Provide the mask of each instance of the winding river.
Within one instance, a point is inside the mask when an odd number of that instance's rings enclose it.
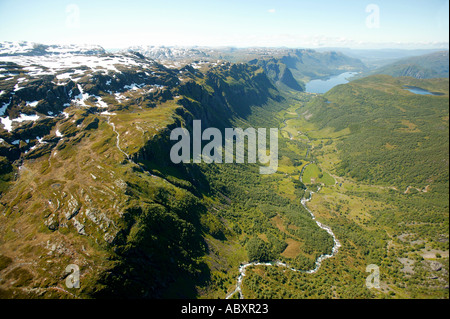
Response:
[[[306,205],[307,202],[310,201],[314,192],[310,191],[310,195],[309,198],[302,198],[301,203],[305,209],[309,212],[312,218],[320,228],[324,230],[333,237],[334,244],[332,250],[331,254],[324,254],[318,257],[315,263],[315,267],[310,270],[302,270],[291,267],[287,264],[280,261],[264,262],[253,262],[240,265],[239,269],[239,273],[235,290],[226,296],[226,300],[227,299],[231,298],[234,294],[239,293],[240,300],[244,298],[242,291],[242,283],[246,273],[246,268],[253,266],[274,266],[283,267],[287,268],[292,271],[305,273],[312,274],[318,271],[323,261],[336,255],[341,245],[339,241],[329,226],[325,225],[318,221],[313,213]],[[300,180],[301,182],[304,170],[309,164],[306,164],[302,169],[300,176]],[[319,189],[316,191],[320,191],[320,187]]]

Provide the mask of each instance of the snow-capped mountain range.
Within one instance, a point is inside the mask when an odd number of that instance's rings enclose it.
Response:
[[[132,52],[138,52],[142,54],[147,57],[151,58],[155,60],[164,61],[170,60],[171,61],[177,60],[194,59],[200,59],[209,58],[216,53],[216,50],[210,49],[203,49],[180,47],[175,47],[153,46],[132,46],[125,51]]]
[[[12,42],[6,41],[4,42],[0,42],[0,56],[13,56],[17,55],[26,56],[38,56],[48,54],[54,55],[65,54],[79,54],[90,55],[103,54],[106,52],[105,49],[100,46],[96,45],[48,45],[24,41],[22,42]]]
[[[69,106],[97,108],[99,112],[114,111],[130,103],[148,105],[152,105],[159,100],[169,100],[178,95],[178,86],[196,76],[197,72],[206,72],[210,69],[219,68],[229,69],[232,62],[247,62],[257,67],[262,67],[269,79],[277,85],[286,85],[292,89],[301,91],[302,87],[296,81],[288,68],[287,63],[299,74],[299,68],[310,67],[318,59],[331,65],[330,70],[320,69],[321,73],[341,70],[354,62],[346,57],[335,53],[318,53],[312,50],[297,50],[269,48],[250,48],[244,49],[224,48],[176,47],[163,47],[145,46],[133,47],[114,53],[108,52],[100,46],[92,45],[47,45],[28,42],[0,42],[0,127],[11,133],[24,122],[35,121],[48,117],[61,115]]]
[[[43,45],[26,42],[17,43],[3,42],[0,46],[0,128],[12,133],[24,124],[34,122],[64,114],[66,108],[73,106],[91,108],[92,112],[102,112],[113,111],[132,103],[152,104],[160,100],[172,99],[176,95],[176,89],[179,84],[189,79],[190,74],[195,74],[197,69],[219,66],[217,62],[211,63],[202,61],[192,62],[189,67],[179,62],[160,64],[132,50],[115,53],[108,53],[101,46],[51,45]],[[137,98],[144,102],[136,102]]]

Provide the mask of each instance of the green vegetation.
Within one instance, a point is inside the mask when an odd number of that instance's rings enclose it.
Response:
[[[255,64],[261,67],[272,81],[279,86],[288,90],[301,91],[305,91],[305,86],[303,82],[295,80],[289,68],[283,63],[279,59],[272,58],[268,60],[261,60],[263,59],[249,61],[249,64]]]
[[[181,73],[157,65],[160,76],[166,79],[167,89],[155,96],[142,89],[130,90],[124,103],[116,102],[112,94],[104,92],[105,77],[95,76],[88,87],[103,95],[114,113],[100,114],[91,100],[86,108],[73,105],[65,109],[66,115],[24,126],[12,134],[3,130],[0,161],[0,297],[71,298],[222,298],[234,290],[240,264],[251,261],[281,261],[301,271],[293,271],[280,266],[249,266],[242,287],[245,298],[448,298],[448,162],[448,79],[424,80],[373,76],[335,87],[325,95],[307,94],[272,83],[260,67],[243,64],[224,63],[212,67],[203,66],[201,71],[188,67],[182,68],[183,82],[174,76]],[[170,130],[180,126],[192,130],[192,119],[201,119],[204,127],[279,128],[279,171],[271,175],[261,175],[257,164],[171,164],[170,157]],[[306,79],[361,67],[360,62],[335,53],[321,53],[299,50],[265,65],[290,86],[294,77]],[[74,263],[80,265],[82,289],[77,290],[64,287],[64,267]],[[366,268],[370,263],[380,266],[382,286],[379,290],[365,288]],[[341,245],[337,255],[324,261],[316,273],[304,272],[315,268],[318,257],[332,253],[333,237],[315,221],[330,227]],[[443,94],[439,96],[418,96],[403,89],[407,84]],[[311,200],[305,204],[314,214],[316,221],[300,202],[311,195]],[[128,76],[134,81],[140,70],[133,70]],[[9,144],[20,137],[17,147]],[[19,112],[20,105],[14,105],[14,112]],[[38,143],[38,133],[45,143]],[[87,85],[88,77],[80,82]],[[62,136],[56,137],[56,128]]]
[[[449,78],[449,51],[441,51],[416,57],[405,58],[385,66],[381,67],[369,72],[364,75],[373,74],[383,74],[396,77],[407,76],[423,79],[436,78]]]
[[[311,157],[316,162],[307,166],[303,176],[304,183],[321,182],[322,188],[308,205],[320,221],[330,226],[342,245],[337,256],[324,262],[316,274],[287,271],[282,267],[251,266],[247,271],[242,291],[247,298],[448,298],[448,233],[448,160],[448,152],[448,104],[448,80],[419,81],[407,78],[400,81],[387,77],[373,77],[335,88],[323,97],[317,97],[302,107],[298,105],[280,113],[291,119],[293,108],[302,116],[297,120],[289,120],[284,130],[303,129],[293,140],[285,139],[288,144],[300,140],[300,136],[308,136],[312,147]],[[436,177],[423,186],[419,183],[422,163],[420,147],[408,148],[398,141],[396,145],[401,151],[388,163],[398,168],[407,163],[415,168],[416,174],[399,174],[384,168],[385,160],[390,160],[387,151],[392,152],[392,147],[372,147],[373,143],[384,146],[393,136],[401,137],[403,142],[415,139],[432,154],[428,169]],[[370,263],[380,266],[381,289],[367,289],[364,284],[367,275],[365,269]],[[403,91],[403,85],[411,84],[444,93],[441,97],[419,97]],[[292,237],[284,239],[288,245],[281,256],[286,257],[307,251],[305,243]],[[292,224],[286,227],[289,214],[270,217],[279,231],[294,234]],[[362,174],[360,178],[352,174],[353,169],[363,164],[365,169],[376,169],[381,172],[380,177],[374,178],[368,174]],[[262,253],[258,248],[271,246],[264,236],[251,237],[253,253]],[[302,263],[306,255],[302,253],[295,258],[295,265],[300,269],[311,269],[311,260]],[[416,124],[425,135],[435,138],[424,139],[409,122]],[[346,158],[351,159],[348,172],[342,169],[342,164]],[[320,172],[338,182],[320,180]],[[372,161],[366,163],[359,160],[364,155]],[[418,105],[428,105],[427,112],[423,109],[418,111]],[[396,112],[395,108],[401,108],[402,117]],[[378,124],[385,130],[374,130]],[[376,153],[382,153],[383,157],[376,157]],[[378,134],[371,138],[371,132]],[[286,191],[283,196],[290,197]],[[300,168],[307,163],[301,163]]]
[[[319,52],[312,50],[294,50],[281,58],[281,62],[285,64],[291,71],[293,75],[297,80],[304,81],[308,81],[312,79],[323,78],[329,77],[331,75],[336,75],[346,71],[360,71],[365,70],[365,66],[359,59],[351,58],[339,52],[332,51],[324,52]]]
[[[20,173],[11,185],[6,185],[1,201],[1,255],[12,260],[22,258],[38,261],[30,267],[11,262],[2,269],[2,296],[22,295],[27,286],[37,287],[41,297],[52,298],[58,293],[63,297],[153,297],[164,298],[223,297],[234,284],[239,263],[249,259],[258,260],[280,259],[306,269],[311,269],[317,256],[330,252],[332,241],[328,233],[318,227],[300,203],[305,187],[299,180],[299,170],[306,147],[306,142],[283,140],[280,145],[284,169],[291,170],[293,175],[282,173],[267,177],[260,175],[257,165],[172,165],[169,158],[171,143],[169,137],[171,128],[178,126],[191,128],[193,118],[202,118],[204,126],[279,127],[283,111],[289,103],[298,103],[298,100],[281,96],[260,68],[244,65],[223,64],[202,74],[192,72],[184,83],[172,89],[181,96],[153,105],[131,104],[113,106],[114,114],[99,114],[88,108],[74,106],[65,109],[67,116],[56,118],[47,129],[52,133],[57,128],[64,137],[56,140],[49,132],[44,143],[38,144],[24,156]],[[67,291],[60,277],[67,264],[81,264],[82,286],[80,290]],[[6,158],[1,164],[6,168],[15,168]],[[224,99],[217,99],[218,91]]]
[[[14,172],[14,168],[6,158],[7,157],[0,156],[0,194],[7,190],[11,180],[13,179]]]
[[[306,168],[303,174],[303,182],[308,184],[312,183],[313,184],[317,182],[322,183],[326,185],[333,185],[335,182],[333,178],[327,172],[323,172],[320,167],[315,164],[311,164],[306,167]]]
[[[342,159],[337,171],[338,175],[349,174],[352,178],[370,183],[380,183],[404,189],[413,182],[415,187],[424,188],[432,182],[438,185],[448,180],[448,164],[445,160],[448,156],[448,92],[448,79],[446,92],[443,87],[438,87],[445,96],[420,96],[403,90],[402,86],[418,82],[408,79],[395,79],[385,76],[378,76],[362,79],[333,89],[322,98],[315,99],[306,109],[314,113],[310,120],[320,128],[331,127],[337,132],[349,127],[351,133],[338,145]],[[432,79],[428,82],[422,81],[422,87],[432,85]]]
[[[374,76],[336,87],[326,94],[311,101],[300,112],[308,116],[307,125],[310,129],[307,135],[318,137],[312,143],[320,143],[322,147],[315,147],[313,153],[318,165],[338,176],[336,181],[340,184],[329,190],[325,189],[314,196],[309,206],[331,227],[342,244],[342,249],[333,262],[346,264],[347,269],[372,263],[380,266],[383,286],[378,297],[420,298],[441,297],[448,298],[448,290],[443,288],[448,280],[448,159],[448,80],[417,80],[410,78],[395,79],[387,76]],[[422,96],[411,94],[403,89],[403,85],[415,85],[445,93],[441,96]],[[438,254],[447,256],[436,269],[430,266],[438,258]],[[414,265],[411,270],[405,266],[408,260]],[[336,136],[335,132],[342,132],[348,129],[348,133]],[[346,262],[345,258],[353,261],[354,266]]]

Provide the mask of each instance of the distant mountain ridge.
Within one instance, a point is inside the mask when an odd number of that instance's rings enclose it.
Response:
[[[320,52],[313,50],[309,50],[302,49],[300,50],[291,50],[288,55],[282,57],[280,60],[290,68],[295,78],[304,80],[308,80],[328,77],[332,75],[337,75],[344,72],[353,71],[363,71],[367,69],[365,65],[358,59],[349,57],[340,52],[332,51]]]
[[[165,65],[171,64],[175,67],[181,67],[182,62],[187,63],[194,61],[213,61],[224,60],[234,63],[247,63],[257,65],[262,67],[272,81],[278,85],[283,85],[290,89],[298,91],[304,91],[304,81],[308,81],[314,79],[324,78],[349,71],[364,71],[368,69],[359,59],[350,57],[340,52],[332,51],[319,52],[315,50],[309,49],[267,48],[237,48],[173,47],[135,46],[127,49],[126,52],[136,52],[148,58],[153,59]]]
[[[48,45],[24,41],[22,42],[12,42],[6,41],[4,42],[0,42],[0,56],[14,56],[18,55],[25,56],[36,56],[50,54],[83,54],[90,55],[105,54],[106,52],[104,48],[100,46],[96,45]]]
[[[147,57],[155,60],[164,61],[170,61],[192,59],[201,59],[208,58],[212,57],[211,50],[208,51],[194,48],[178,47],[151,46],[150,46],[132,46],[125,51],[132,52],[137,52]]]
[[[434,53],[413,57],[405,58],[372,71],[368,74],[381,74],[390,75],[395,77],[408,76],[420,79],[439,78],[449,78],[449,51],[440,51]]]

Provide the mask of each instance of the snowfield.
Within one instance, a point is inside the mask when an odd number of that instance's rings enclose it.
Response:
[[[188,81],[192,70],[186,69],[176,70],[189,65],[195,69],[224,65],[221,61],[208,61],[208,53],[194,48],[178,48],[152,47],[131,49],[113,54],[98,46],[86,45],[45,45],[28,42],[0,42],[0,127],[10,132],[19,127],[19,123],[38,120],[63,114],[68,118],[65,108],[73,106],[86,108],[95,107],[101,108],[102,115],[114,115],[107,110],[112,97],[119,104],[129,103],[139,95],[153,93],[158,98],[157,92],[169,89],[173,83],[179,84],[183,81]],[[187,58],[200,56],[205,58],[187,62]],[[167,62],[158,63],[152,57],[159,57]],[[52,92],[52,84],[59,87]],[[97,87],[93,91],[91,83]],[[144,58],[141,52],[148,53]],[[46,86],[45,91],[41,89]]]

